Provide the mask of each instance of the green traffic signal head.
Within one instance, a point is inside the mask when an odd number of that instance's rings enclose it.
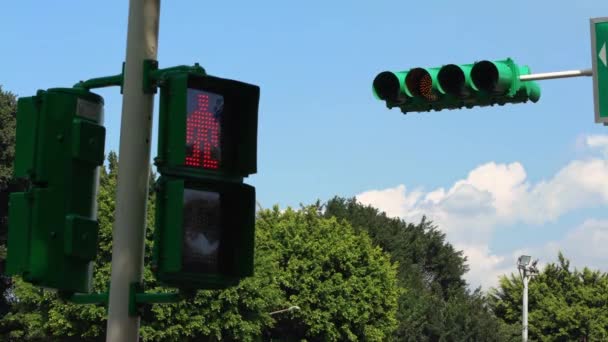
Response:
[[[396,72],[384,71],[377,75],[373,82],[373,87],[374,95],[379,99],[391,102],[402,102],[409,96],[404,85],[407,72]]]
[[[520,80],[520,76],[531,73],[528,67],[517,65],[512,59],[508,58],[503,60],[491,61],[484,60],[473,64],[448,64],[438,68],[413,68],[407,72],[395,73],[387,71],[378,75],[374,81],[374,92],[379,99],[386,101],[388,108],[398,106],[403,113],[414,112],[423,112],[433,110],[439,111],[445,109],[471,108],[481,106],[503,105],[509,103],[524,103],[528,101],[537,102],[540,96],[540,89],[536,83]]]
[[[498,93],[509,92],[513,87],[514,82],[517,80],[516,76],[512,68],[514,65],[511,60],[491,62],[486,60],[475,63],[471,70],[471,78],[474,86],[477,90],[490,93]]]
[[[436,81],[437,73],[437,69],[414,68],[410,70],[406,76],[405,81],[406,89],[415,97],[420,97],[427,101],[433,102],[439,100],[439,94],[438,85]]]
[[[442,67],[439,71],[437,77],[440,89],[446,94],[458,97],[466,97],[471,93],[470,88],[471,84],[469,75],[471,67],[470,65],[463,65],[449,64]]]

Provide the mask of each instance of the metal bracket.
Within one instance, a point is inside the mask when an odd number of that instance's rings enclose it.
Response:
[[[135,282],[130,284],[129,291],[129,296],[128,311],[130,316],[134,317],[140,315],[142,304],[148,304],[175,303],[181,301],[190,294],[186,293],[177,292],[169,293],[145,293],[141,284],[142,283]],[[101,304],[107,307],[109,300],[109,292],[84,294],[86,293],[58,292],[59,297],[75,304]]]
[[[123,81],[123,73],[117,75],[94,78],[85,81],[81,81],[72,86],[75,88],[82,88],[88,90],[95,88],[100,88],[114,86],[120,86],[122,91]]]
[[[75,304],[99,304],[108,305],[108,292],[102,293],[96,293],[86,294],[76,293],[72,295],[69,299],[69,301]]]
[[[142,82],[143,92],[146,94],[155,94],[157,91],[157,80],[151,78],[152,73],[158,69],[158,61],[149,59],[143,60],[143,78]]]
[[[123,60],[122,64],[121,71],[122,80],[121,78],[120,88],[120,92],[121,96],[123,94],[124,82],[124,77],[125,63]]]
[[[197,63],[192,66],[188,66],[184,65],[172,67],[161,69],[151,70],[148,76],[147,76],[149,80],[155,82],[158,87],[162,87],[165,80],[167,78],[172,74],[179,73],[190,73],[197,74],[202,76],[206,76],[207,74],[204,68]]]
[[[149,59],[143,61],[143,70],[142,89],[145,94],[153,94],[157,92],[157,88],[162,85],[162,81],[171,73],[187,72],[197,74],[204,76],[207,75],[205,69],[201,67],[197,62],[192,66],[179,66],[162,69],[158,69],[158,61]],[[73,86],[75,88],[82,88],[88,90],[95,88],[100,88],[114,86],[119,86],[121,95],[123,93],[125,64],[123,61],[121,73],[117,75],[107,76],[89,79],[85,81],[80,81]]]
[[[130,284],[129,295],[129,306],[128,308],[130,316],[134,317],[140,315],[141,305],[146,304],[175,303],[181,301],[184,297],[181,293],[177,292],[171,293],[146,293],[143,291],[143,287],[141,283],[135,282]]]

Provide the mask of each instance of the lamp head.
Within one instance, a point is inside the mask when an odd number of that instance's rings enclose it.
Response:
[[[518,259],[518,266],[523,267],[527,266],[530,262],[531,258],[531,256],[525,255],[521,255]]]

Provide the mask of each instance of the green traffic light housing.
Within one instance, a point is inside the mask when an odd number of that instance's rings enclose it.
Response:
[[[253,274],[254,237],[255,213],[255,189],[249,185],[205,179],[182,179],[178,177],[162,176],[158,183],[157,210],[153,269],[158,279],[168,285],[180,288],[195,289],[219,289],[235,285],[243,278]]]
[[[540,87],[534,82],[524,82],[520,80],[520,76],[530,74],[530,67],[517,65],[509,58],[504,60],[492,61],[486,60],[464,65],[448,64],[438,68],[415,68],[405,71],[396,72],[386,71],[377,75],[373,83],[374,94],[379,99],[385,101],[388,108],[399,107],[403,113],[435,110],[469,108],[480,106],[503,105],[509,103],[524,103],[528,101],[537,102],[540,97]]]
[[[155,162],[161,173],[198,176],[202,175],[240,177],[255,173],[257,169],[257,125],[260,90],[257,86],[237,81],[191,72],[178,72],[167,76],[161,89],[159,124],[159,132],[158,155]]]
[[[243,183],[243,178],[257,171],[257,126],[260,89],[254,85],[207,75],[203,72],[178,70],[163,76],[161,87],[158,153],[155,162],[161,175],[157,185],[156,227],[153,255],[153,269],[158,279],[168,285],[188,289],[218,289],[236,285],[242,278],[253,275],[254,236],[255,228],[255,188]]]
[[[96,217],[96,196],[99,170],[104,158],[105,129],[103,125],[103,98],[84,89],[55,88],[39,92],[36,96],[19,98],[17,110],[17,125],[14,176],[28,185],[25,191],[10,194],[9,212],[8,252],[6,269],[8,274],[22,276],[24,280],[38,286],[57,289],[69,292],[89,292],[91,288],[92,266],[97,251],[98,223]]]

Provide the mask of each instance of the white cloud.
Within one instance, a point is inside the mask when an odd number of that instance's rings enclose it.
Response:
[[[591,148],[597,149],[601,149],[601,151],[605,154],[603,155],[608,155],[608,135],[588,135],[590,136],[586,136],[584,140],[586,145],[587,146]]]
[[[380,208],[390,216],[401,216],[403,212],[407,212],[413,208],[418,201],[421,193],[417,191],[407,193],[405,185],[400,185],[396,187],[378,191],[368,191],[357,196],[358,200],[364,203],[376,203],[377,207]]]
[[[409,221],[416,221],[424,214],[440,226],[446,233],[448,241],[464,251],[468,258],[471,271],[466,276],[472,285],[494,285],[501,271],[511,272],[516,255],[502,256],[493,255],[488,246],[496,227],[520,223],[537,225],[557,220],[561,216],[574,210],[608,204],[608,161],[604,159],[573,160],[549,178],[532,184],[528,180],[524,167],[518,162],[508,164],[486,163],[475,168],[463,179],[457,181],[446,191],[443,187],[427,191],[418,190],[409,192],[404,184],[388,189],[367,191],[356,196],[359,202],[377,207],[391,216],[401,217]],[[555,248],[566,246],[573,251],[573,255],[584,257],[589,262],[603,258],[608,262],[608,256],[595,247],[608,242],[608,232],[602,227],[608,226],[604,221],[590,221],[570,233],[566,240],[542,247],[546,253],[552,248],[554,252],[549,259],[555,259]],[[585,138],[586,146],[592,149],[602,149],[608,157],[608,135],[593,135]],[[596,240],[587,240],[591,234]]]
[[[572,266],[580,268],[586,266],[595,269],[601,269],[605,270],[608,262],[608,231],[608,220],[588,219],[580,225],[566,234],[562,239],[555,241],[551,241],[536,249],[537,254],[545,263],[550,262],[556,262],[557,252],[562,251],[566,258],[570,260]]]
[[[514,271],[513,263],[513,259],[503,256],[493,255],[487,246],[479,245],[472,245],[468,246],[464,245],[456,245],[455,248],[462,250],[467,257],[467,261],[470,266],[470,270],[467,275],[467,280],[474,288],[480,285],[485,289],[496,285],[496,281],[501,275],[510,273]]]

